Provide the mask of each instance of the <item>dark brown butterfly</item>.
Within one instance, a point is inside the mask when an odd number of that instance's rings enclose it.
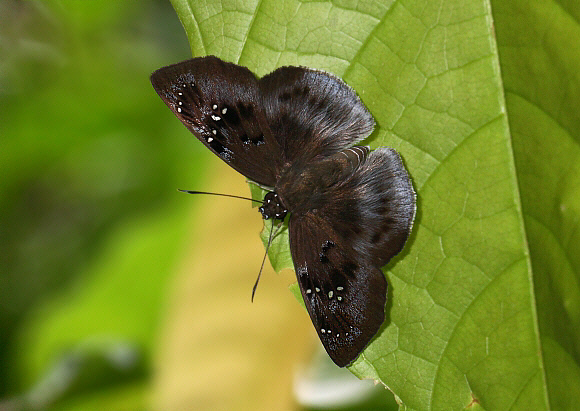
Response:
[[[260,208],[263,218],[283,220],[289,212],[290,248],[299,286],[309,314],[323,345],[334,362],[341,367],[351,364],[376,334],[384,320],[387,286],[381,267],[402,250],[411,229],[415,211],[415,194],[409,177],[397,152],[391,148],[381,147],[371,152],[368,147],[354,145],[369,136],[374,126],[374,120],[352,89],[337,77],[324,72],[303,67],[282,67],[258,80],[253,73],[246,68],[210,56],[189,60],[159,69],[152,74],[151,81],[156,91],[173,112],[198,139],[234,169],[260,185],[270,188]]]

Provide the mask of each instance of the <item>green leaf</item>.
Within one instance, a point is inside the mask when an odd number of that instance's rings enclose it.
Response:
[[[493,2],[507,107],[531,265],[530,279],[537,316],[535,331],[540,349],[540,360],[543,367],[542,386],[547,403],[554,409],[576,409],[580,399],[580,392],[570,387],[580,387],[580,232],[578,228],[580,220],[580,115],[578,109],[580,101],[580,45],[571,39],[580,38],[580,3],[574,2],[521,1]]]
[[[386,326],[350,368],[358,377],[377,379],[392,390],[406,409],[461,409],[474,406],[486,409],[569,409],[580,401],[580,392],[569,388],[580,386],[580,237],[580,114],[580,43],[569,40],[580,38],[580,6],[573,2],[452,0],[437,2],[414,0],[391,2],[338,0],[331,2],[309,1],[172,1],[186,30],[194,55],[214,54],[249,67],[260,76],[286,64],[310,66],[336,73],[356,90],[379,125],[369,141],[372,147],[387,145],[399,150],[412,176],[418,197],[418,211],[413,233],[404,251],[385,267],[389,288]],[[274,254],[289,255],[282,241]]]

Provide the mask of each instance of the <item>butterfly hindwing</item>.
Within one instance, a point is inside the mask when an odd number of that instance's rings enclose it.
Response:
[[[275,186],[276,176],[282,160],[282,156],[277,140],[272,137],[260,101],[260,92],[257,79],[251,71],[244,67],[225,62],[213,56],[196,58],[159,69],[152,74],[151,80],[155,90],[172,111],[198,139],[236,170],[257,183],[267,186]]]
[[[333,230],[329,223],[311,214],[296,218],[292,217],[289,222],[290,246],[300,288],[308,312],[322,343],[329,355],[336,364],[343,367],[351,363],[366,346],[377,332],[384,320],[384,311],[386,299],[387,283],[382,272],[377,268],[360,259],[342,240]]]
[[[300,213],[292,214],[289,221],[290,246],[298,281],[308,311],[323,344],[332,359],[340,366],[348,365],[366,346],[379,329],[384,319],[387,283],[380,268],[403,248],[411,227],[415,210],[415,196],[407,173],[398,154],[393,149],[381,148],[371,152],[361,147],[353,147],[312,165],[313,170],[320,166],[327,174],[316,178],[322,185],[313,189],[310,197],[292,193],[290,197],[304,197],[306,201],[298,206]],[[311,175],[308,169],[300,175]]]
[[[329,157],[310,163],[304,167],[291,169],[281,177],[276,187],[280,196],[293,213],[300,215],[314,211],[322,218],[332,223],[333,230],[340,236],[342,242],[367,261],[378,267],[382,267],[403,248],[412,226],[415,210],[415,194],[408,174],[398,153],[393,149],[381,147],[369,153],[369,148],[356,146],[344,150]]]
[[[340,79],[328,73],[303,67],[292,67],[288,66],[277,69],[259,80],[265,113],[274,137],[278,140],[287,161],[292,163],[309,161],[317,156],[328,156],[345,149],[366,138],[373,130],[374,120],[354,91]]]
[[[369,153],[367,157],[349,177],[343,179],[325,191],[325,197],[319,210],[320,214],[333,223],[333,227],[358,255],[378,267],[382,267],[401,251],[410,233],[415,213],[415,194],[408,174],[399,155],[395,150],[385,147],[381,147]]]

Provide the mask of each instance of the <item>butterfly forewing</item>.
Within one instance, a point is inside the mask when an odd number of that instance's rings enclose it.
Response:
[[[322,343],[332,360],[341,367],[348,365],[361,353],[379,329],[384,320],[387,285],[384,275],[380,270],[364,261],[346,245],[343,239],[334,232],[329,222],[310,214],[302,216],[291,218],[289,224],[290,246],[298,281],[306,307]]]
[[[262,94],[264,110],[274,136],[281,146],[286,158],[290,162],[305,162],[317,156],[328,156],[351,146],[367,137],[373,129],[375,121],[353,90],[339,78],[324,72],[303,67],[283,67],[260,79],[259,83]]]
[[[159,69],[152,74],[151,81],[157,93],[174,113],[198,139],[236,170],[252,180],[266,186],[275,186],[276,175],[282,161],[282,156],[277,140],[272,137],[260,101],[260,92],[257,78],[247,68],[224,62],[216,57],[205,57],[192,59]]]

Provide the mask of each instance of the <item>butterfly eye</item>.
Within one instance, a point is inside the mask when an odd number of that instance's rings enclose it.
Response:
[[[273,192],[268,192],[264,198],[262,206],[258,208],[261,214],[262,214],[264,219],[274,218],[276,219],[283,220],[287,214],[288,210],[282,203],[277,193]]]

